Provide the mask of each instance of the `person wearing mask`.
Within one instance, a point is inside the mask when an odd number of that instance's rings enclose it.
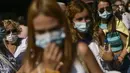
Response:
[[[70,31],[67,25],[68,24],[66,18],[63,13],[59,6],[55,0],[34,0],[31,5],[29,10],[28,17],[28,27],[30,27],[28,34],[28,45],[27,52],[25,56],[24,64],[20,71],[26,73],[59,73],[57,72],[64,73],[71,73],[71,72],[73,68],[73,64],[75,60],[76,52],[72,42]],[[88,60],[92,61],[94,63],[86,65],[89,67],[89,68],[93,66],[98,65],[96,62],[94,57],[91,51],[87,48],[86,49],[88,50],[86,54],[88,58]],[[100,69],[95,72],[94,70],[93,73],[102,73],[102,71]],[[84,44],[80,43],[80,47]],[[61,66],[62,63],[63,65],[62,67],[59,67],[59,65]],[[86,47],[88,46],[83,46]]]
[[[18,73],[60,73],[68,73],[70,72],[73,59],[73,55],[72,55],[74,51],[71,50],[73,50],[72,47],[71,38],[66,25],[67,24],[64,16],[62,12],[62,11],[59,6],[55,0],[33,0],[29,9],[28,15],[28,19],[27,24],[28,22],[28,27],[30,28],[28,32],[28,47],[25,55],[24,64],[20,70],[19,69]],[[61,67],[58,65],[62,65],[60,64],[64,64],[61,69]],[[59,68],[59,66],[60,67],[60,71]]]
[[[115,66],[117,66],[112,68],[119,70],[120,69],[121,71],[121,66],[123,66],[124,62],[123,60],[127,57],[128,56],[126,56],[129,51],[129,33],[127,29],[123,23],[122,21],[121,21],[113,15],[112,6],[111,8],[111,3],[107,0],[100,0],[98,3],[97,9],[98,17],[99,21],[98,19],[96,23],[97,24],[95,30],[99,31],[97,32],[97,36],[99,37],[100,44],[101,46],[105,46],[106,44],[110,45],[111,50],[113,54],[114,58],[113,60],[115,61],[113,65],[116,64]],[[105,56],[105,53],[104,54]],[[128,69],[128,66],[127,67]],[[118,67],[120,68],[117,68]]]
[[[70,29],[70,31],[72,35],[72,37],[73,43],[77,43],[78,46],[81,41],[84,45],[88,46],[88,47],[93,53],[95,57],[97,62],[98,62],[98,64],[102,70],[104,73],[105,71],[105,73],[110,71],[111,69],[107,62],[104,61],[100,55],[100,48],[98,44],[98,41],[94,38],[93,33],[94,32],[93,29],[94,24],[93,22],[92,15],[85,3],[81,1],[73,1],[67,6],[67,10],[66,14],[68,17],[69,25],[68,25]],[[79,62],[82,67],[83,65],[83,69],[81,69],[79,65],[79,67],[77,67],[77,73],[83,73],[81,72],[85,71],[84,73],[88,72],[85,70],[88,69],[89,69],[90,72],[93,73],[98,71],[99,69],[99,67],[95,64],[94,63],[93,67],[88,68],[90,67],[86,66],[83,64],[88,62],[90,64],[95,61],[94,59],[90,61],[89,59],[88,61],[88,56],[86,55],[85,59],[82,59],[82,56],[80,56],[81,53],[81,55],[86,53],[87,52],[87,48],[79,46],[77,49],[77,62],[73,64],[75,64],[75,65]],[[89,55],[91,58],[93,57]],[[97,71],[95,70],[98,69]],[[84,63],[82,63],[83,61]]]
[[[2,43],[0,45],[0,70],[1,68],[0,72],[3,73],[14,73],[20,68],[20,64],[18,64],[16,58],[14,58],[14,57],[13,53],[14,55],[16,48],[17,50],[17,47],[19,44],[18,40],[19,42],[18,36],[17,36],[20,31],[18,27],[20,25],[18,23],[12,20],[3,20],[0,25],[5,29],[3,29],[1,30],[5,33],[4,37],[5,36],[3,39]]]

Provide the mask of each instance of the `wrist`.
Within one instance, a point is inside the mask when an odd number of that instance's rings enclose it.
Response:
[[[119,56],[118,59],[121,63],[122,62],[124,58],[125,57]]]

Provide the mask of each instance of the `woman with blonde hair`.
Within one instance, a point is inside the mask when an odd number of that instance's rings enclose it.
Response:
[[[57,72],[65,73],[69,73],[71,69],[73,60],[73,55],[75,51],[72,49],[71,36],[69,32],[69,30],[66,25],[67,24],[66,21],[64,14],[63,15],[62,11],[59,6],[56,2],[55,0],[33,0],[29,9],[28,16],[28,21],[27,21],[29,29],[28,34],[28,47],[25,55],[24,64],[22,68],[20,69],[18,73],[42,73],[47,72],[51,73],[54,72],[59,73]],[[62,65],[60,64],[64,64],[60,69],[59,71],[59,65]]]

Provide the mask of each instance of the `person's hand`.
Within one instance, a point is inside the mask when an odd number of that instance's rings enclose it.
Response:
[[[52,43],[48,45],[45,49],[43,55],[43,61],[44,65],[43,63],[45,69],[46,68],[53,70],[57,70],[64,64],[61,62],[62,54],[63,54],[61,50],[59,48],[55,43]]]
[[[100,53],[99,53],[102,58],[106,61],[112,61],[114,57],[110,47],[110,45],[107,47],[103,46],[105,47],[100,46]],[[107,49],[106,50],[106,48],[107,48]]]
[[[122,63],[124,58],[120,56],[119,55],[118,60],[121,64]]]

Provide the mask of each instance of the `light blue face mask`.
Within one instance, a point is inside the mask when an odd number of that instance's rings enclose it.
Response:
[[[76,28],[79,32],[83,33],[87,33],[89,30],[90,24],[90,20],[89,22],[85,23],[87,22],[73,22],[75,23],[74,28]]]
[[[35,36],[36,40],[36,46],[37,46],[44,49],[45,48],[47,48],[45,47],[49,44],[48,43],[54,42],[59,46],[63,45],[63,42],[65,38],[65,34],[63,30],[54,30],[56,31],[49,32],[43,33],[45,34],[37,35]]]
[[[98,11],[99,16],[104,19],[108,19],[111,15],[113,13],[106,11],[105,11],[102,13],[101,13]]]
[[[102,23],[98,26],[102,29],[107,29],[107,24],[104,24]]]

